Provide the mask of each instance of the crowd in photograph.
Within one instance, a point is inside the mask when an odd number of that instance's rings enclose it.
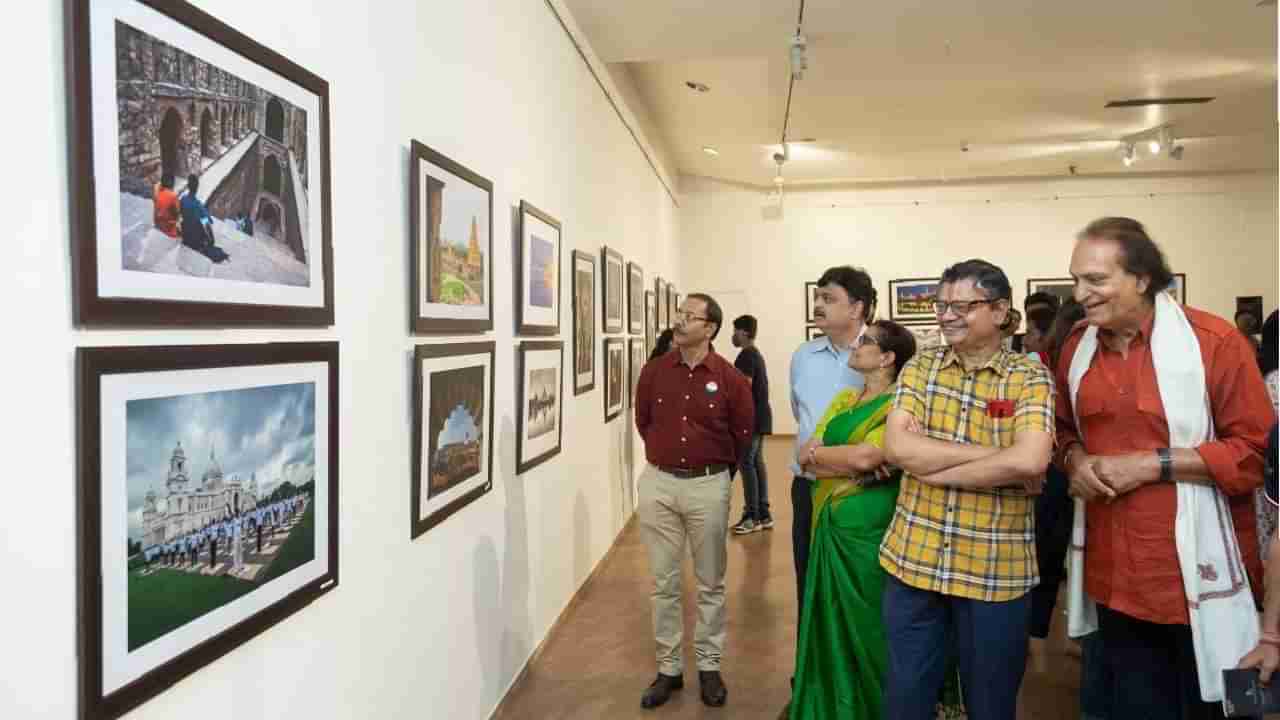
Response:
[[[184,568],[196,568],[206,558],[210,571],[217,566],[220,553],[226,553],[232,564],[230,574],[235,575],[243,572],[245,567],[246,543],[250,544],[254,553],[261,554],[265,538],[268,542],[277,533],[283,530],[288,523],[304,506],[304,497],[297,495],[247,510],[235,511],[227,507],[224,519],[211,521],[201,528],[176,536],[142,550],[143,573],[151,572],[155,567]]]

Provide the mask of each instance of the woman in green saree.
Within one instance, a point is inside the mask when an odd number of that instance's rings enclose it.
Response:
[[[916,351],[914,336],[898,323],[879,321],[869,324],[850,355],[849,366],[862,374],[866,383],[862,390],[845,390],[835,397],[818,426],[813,439],[800,453],[806,469],[814,473],[812,539],[804,604],[798,635],[794,689],[789,710],[789,720],[880,720],[883,716],[883,681],[887,666],[887,650],[880,601],[886,577],[878,562],[879,545],[895,511],[900,470],[885,465],[882,450],[886,418],[893,405],[897,374]],[[954,717],[959,699],[954,697],[940,717]]]

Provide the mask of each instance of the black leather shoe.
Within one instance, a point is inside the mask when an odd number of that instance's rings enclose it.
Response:
[[[654,681],[642,695],[641,706],[646,709],[655,708],[664,704],[670,699],[672,691],[683,688],[683,676],[669,676],[659,673]]]
[[[719,671],[700,671],[699,676],[701,691],[701,698],[704,704],[713,707],[719,707],[725,704],[727,697],[727,689],[723,682]]]

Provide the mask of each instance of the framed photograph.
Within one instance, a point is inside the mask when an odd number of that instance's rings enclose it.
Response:
[[[1173,273],[1174,278],[1173,282],[1166,291],[1174,300],[1180,304],[1185,305],[1187,301],[1186,298],[1186,277],[1185,273]]]
[[[628,296],[628,328],[630,334],[639,335],[644,332],[644,278],[642,269],[637,263],[627,262],[628,280],[627,286]]]
[[[414,387],[413,469],[411,483],[411,539],[416,538],[492,489],[494,378],[495,344],[491,342],[415,346]]]
[[[645,296],[645,334],[646,356],[652,351],[656,344],[657,332],[657,310],[655,296],[653,291],[646,291]]]
[[[492,226],[492,182],[417,141],[413,141],[411,148],[410,191],[410,224],[413,253],[411,276],[411,332],[425,334],[481,333],[493,330]]]
[[[625,340],[621,338],[604,338],[604,370],[605,378],[604,409],[604,418],[606,423],[617,417],[623,409],[625,401],[624,390],[624,378],[626,374],[626,356],[627,350]]]
[[[561,400],[563,383],[563,343],[559,341],[523,342],[518,349],[519,379],[519,410],[517,445],[517,473],[521,474],[557,455],[561,451],[563,407]]]
[[[520,221],[517,269],[517,333],[527,335],[557,335],[560,331],[560,305],[561,225],[555,218],[522,200],[520,204]]]
[[[595,386],[595,356],[594,293],[596,272],[595,259],[590,254],[575,250],[573,254],[573,274],[572,289],[574,301],[573,308],[573,353],[574,391],[575,396],[593,390]]]
[[[810,325],[806,327],[806,341],[809,341],[825,335],[817,326]]]
[[[1061,305],[1072,299],[1074,290],[1075,280],[1070,277],[1058,277],[1056,278],[1033,278],[1027,280],[1027,296],[1039,292],[1045,292],[1058,298]]]
[[[73,151],[70,156],[74,322],[79,325],[215,326],[332,325],[334,312],[330,195],[328,83],[187,2],[150,0],[70,1],[70,101]]]
[[[889,282],[890,320],[902,323],[935,323],[936,317],[932,303],[937,299],[940,278],[895,279]]]
[[[630,405],[634,408],[635,394],[639,378],[647,357],[644,340],[640,338],[629,338],[630,359],[629,368],[629,391]]]
[[[666,326],[665,314],[666,312],[666,297],[665,290],[666,284],[661,277],[655,277],[654,285],[655,305],[655,326],[656,334],[661,332]]]
[[[602,304],[603,316],[602,326],[604,334],[624,332],[625,324],[624,319],[625,303],[624,259],[622,255],[606,246],[602,248],[601,254],[603,303]]]
[[[816,318],[814,313],[816,305],[817,295],[819,287],[818,282],[805,282],[805,322],[809,324],[816,322]]]
[[[663,326],[663,330],[672,327],[673,318],[677,308],[674,302],[674,286],[668,281],[664,287],[664,295],[661,302],[664,307]]]
[[[81,717],[118,718],[308,605],[338,584],[338,346],[337,342],[246,345],[101,347],[77,348],[78,407],[79,629]]]

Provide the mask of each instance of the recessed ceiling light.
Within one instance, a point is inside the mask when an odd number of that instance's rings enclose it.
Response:
[[[700,93],[707,93],[711,89],[706,84],[694,81],[686,81],[684,85],[690,89]]]
[[[710,156],[715,157],[719,155],[718,150],[713,147],[709,146],[703,146],[702,151],[706,154]]]

